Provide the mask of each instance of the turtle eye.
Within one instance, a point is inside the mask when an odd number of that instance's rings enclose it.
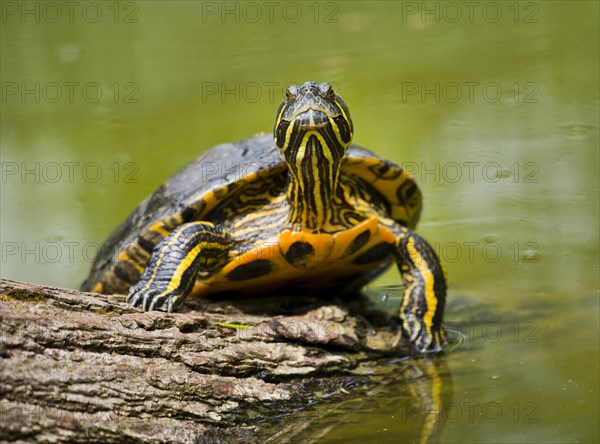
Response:
[[[289,103],[293,103],[295,100],[298,93],[298,87],[294,85],[293,85],[289,87],[288,88],[286,92],[286,97]]]
[[[330,98],[334,96],[334,91],[331,85],[327,83],[323,83],[319,85],[319,90],[322,96],[326,98]]]

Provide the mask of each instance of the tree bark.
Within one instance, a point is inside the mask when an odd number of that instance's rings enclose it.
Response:
[[[259,421],[327,398],[340,401],[349,395],[373,389],[371,363],[382,356],[405,356],[401,336],[387,328],[376,329],[360,315],[351,315],[346,304],[336,301],[323,302],[309,299],[305,304],[295,306],[284,298],[255,301],[189,300],[178,313],[142,312],[129,306],[123,296],[90,293],[0,280],[0,416],[0,438],[12,441],[107,442],[137,441],[142,442],[207,442],[231,439],[260,442],[279,435]]]

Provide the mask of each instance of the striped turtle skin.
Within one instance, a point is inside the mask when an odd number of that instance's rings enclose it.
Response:
[[[169,179],[138,206],[104,243],[81,290],[128,295],[128,301],[147,310],[161,309],[174,310],[189,296],[249,296],[271,292],[289,295],[354,292],[395,263],[402,274],[405,293],[399,316],[408,341],[420,352],[440,351],[447,340],[442,324],[446,293],[445,271],[432,247],[414,231],[422,208],[421,192],[412,177],[399,166],[351,142],[354,127],[347,106],[329,84],[309,82],[289,88],[276,113],[274,136],[262,135],[213,147]]]

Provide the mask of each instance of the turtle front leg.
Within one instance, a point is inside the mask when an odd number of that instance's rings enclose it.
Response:
[[[446,342],[446,335],[442,324],[447,290],[445,271],[438,257],[433,249],[425,240],[409,229],[398,225],[396,232],[395,255],[405,288],[404,296],[400,312],[403,329],[408,336],[410,341],[419,352],[423,353],[440,351]]]
[[[147,311],[158,309],[166,303],[167,310],[171,312],[182,303],[192,290],[200,271],[210,271],[222,266],[233,243],[231,237],[223,230],[209,222],[193,222],[181,225],[167,236],[156,246],[138,283],[130,288],[127,300],[131,302],[134,307],[140,305]]]

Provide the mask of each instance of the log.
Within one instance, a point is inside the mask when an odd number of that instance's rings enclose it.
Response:
[[[290,413],[317,403],[341,402],[381,390],[383,373],[374,370],[381,359],[396,360],[407,355],[400,333],[385,326],[376,328],[362,316],[351,312],[348,304],[337,300],[292,302],[283,297],[235,301],[190,300],[176,313],[142,312],[126,303],[124,296],[96,294],[24,283],[1,279],[0,284],[0,439],[12,441],[65,442],[213,442],[282,440],[282,430],[286,430],[285,441],[308,430],[305,421]],[[439,371],[440,362],[417,358],[419,368],[415,371],[414,363],[388,378],[388,383],[397,383],[398,378],[423,379],[421,375]],[[276,426],[269,419],[282,414],[291,416]],[[421,400],[431,398],[429,388],[417,391]]]

